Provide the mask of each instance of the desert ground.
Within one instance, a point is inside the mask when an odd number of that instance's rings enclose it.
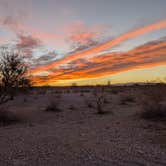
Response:
[[[96,101],[97,95],[93,95],[94,87],[41,88],[35,88],[24,94],[18,94],[14,99],[2,106],[16,115],[20,120],[9,125],[4,124],[0,126],[0,166],[151,166],[166,165],[166,118],[148,120],[141,117],[140,115],[144,108],[142,103],[146,104],[147,101],[144,98],[144,92],[150,89],[150,93],[156,90],[161,92],[166,96],[166,85],[141,86],[135,85],[133,86],[108,86],[104,88],[104,101],[101,105],[105,113],[101,114],[97,113]],[[165,105],[166,100],[162,100],[162,104]],[[54,111],[53,107],[57,107]]]

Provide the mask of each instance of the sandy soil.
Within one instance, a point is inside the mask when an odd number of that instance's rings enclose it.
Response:
[[[85,93],[76,92],[64,93],[60,95],[52,91],[45,94],[35,93],[37,94],[21,95],[16,97],[15,100],[8,103],[8,108],[18,114],[23,120],[21,123],[0,127],[0,166],[83,166],[141,166],[145,165],[150,166],[166,165],[166,123],[159,123],[143,120],[138,116],[142,108],[140,102],[141,93],[139,89],[131,88],[127,88],[126,90],[115,93],[107,92],[107,98],[108,102],[104,105],[104,109],[110,113],[103,115],[98,115],[95,108],[89,108],[84,100],[93,100],[90,92],[83,92]],[[48,112],[44,111],[50,100],[56,101],[60,99],[60,104],[61,112]],[[128,94],[134,98],[134,102],[122,102],[121,100],[123,96]]]

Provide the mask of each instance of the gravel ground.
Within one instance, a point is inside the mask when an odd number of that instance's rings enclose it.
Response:
[[[109,103],[105,104],[105,109],[111,113],[103,115],[96,115],[96,110],[92,108],[88,108],[84,101],[86,98],[90,98],[89,93],[84,93],[84,96],[80,96],[80,93],[67,93],[62,95],[60,108],[64,111],[58,113],[46,112],[44,110],[49,101],[52,94],[38,95],[21,96],[17,98],[9,104],[9,108],[17,112],[21,116],[25,118],[26,116],[26,121],[18,124],[0,127],[0,166],[151,166],[166,165],[166,125],[161,123],[152,122],[148,122],[139,118],[137,115],[141,108],[138,102],[133,102],[125,104],[119,104],[121,94],[116,94],[109,96]],[[22,101],[26,97],[26,101]]]

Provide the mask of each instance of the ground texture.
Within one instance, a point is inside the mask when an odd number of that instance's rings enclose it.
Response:
[[[125,103],[120,101],[123,92],[116,94],[108,94],[108,101],[103,107],[110,113],[103,115],[96,114],[95,108],[89,108],[86,104],[85,99],[91,100],[90,91],[82,94],[73,92],[67,93],[61,94],[60,105],[62,112],[45,112],[44,110],[52,96],[53,101],[60,97],[55,94],[34,94],[18,96],[16,99],[8,104],[9,109],[17,111],[18,115],[25,119],[21,123],[8,126],[0,126],[0,166],[145,166],[143,165],[150,166],[166,165],[166,126],[164,123],[148,122],[138,117],[141,107],[138,99],[135,96],[135,101]],[[131,90],[128,94],[137,96],[135,90]]]

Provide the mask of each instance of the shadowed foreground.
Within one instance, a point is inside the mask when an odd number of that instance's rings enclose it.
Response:
[[[108,166],[112,165],[123,166],[134,166],[149,165],[153,166],[162,165],[166,165],[166,126],[165,122],[146,121],[138,116],[141,110],[140,99],[140,92],[139,88],[135,88],[127,88],[117,93],[108,93],[107,98],[108,102],[104,106],[108,113],[109,114],[100,115],[96,114],[96,110],[87,106],[85,102],[85,97],[90,99],[90,92],[85,92],[80,95],[80,92],[61,93],[60,106],[61,112],[46,112],[45,109],[51,97],[56,100],[58,97],[56,93],[50,92],[43,94],[38,93],[23,96],[19,96],[8,104],[10,109],[17,112],[18,116],[22,118],[24,122],[8,126],[0,126],[0,166],[38,166],[51,166],[55,165],[62,166],[76,166],[80,165],[85,166]],[[129,94],[135,99],[132,101],[121,102],[121,97],[125,94]]]

